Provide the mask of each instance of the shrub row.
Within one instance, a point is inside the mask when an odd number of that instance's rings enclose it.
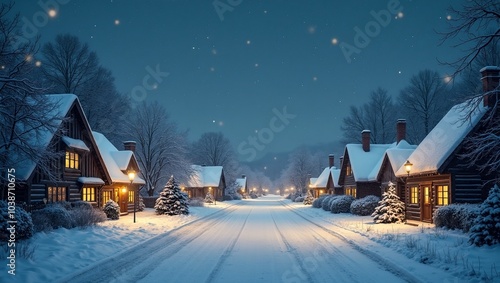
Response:
[[[321,208],[326,211],[330,211],[333,213],[350,213],[363,216],[370,215],[374,210],[380,200],[377,196],[369,196],[359,199],[355,200],[352,196],[346,195],[323,195],[313,201],[313,207],[317,208]]]
[[[449,229],[460,229],[464,231],[464,232],[468,232],[474,224],[474,222],[479,214],[479,204],[450,204],[450,205],[439,207],[434,214],[433,219],[436,227],[445,227]]]

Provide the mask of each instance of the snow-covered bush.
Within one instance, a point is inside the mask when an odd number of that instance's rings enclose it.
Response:
[[[460,229],[464,231],[464,232],[468,232],[474,223],[475,220],[479,213],[479,204],[450,204],[450,205],[439,207],[435,212],[433,216],[433,221],[436,227],[444,227],[450,229]]]
[[[258,198],[257,194],[255,192],[251,192],[250,194],[250,198],[253,199],[254,199]]]
[[[84,201],[76,201],[72,202],[69,202],[70,206],[69,209],[67,206],[63,206],[69,211],[75,209],[93,209],[93,207],[91,203]]]
[[[389,188],[387,192],[383,193],[383,197],[379,204],[371,216],[373,217],[375,223],[402,223],[405,219],[405,208],[404,204],[396,193],[395,185],[391,182],[389,182]]]
[[[65,207],[69,206],[62,204],[58,203],[54,203],[46,206],[45,208],[38,210],[32,212],[32,216],[34,223],[36,231],[44,231],[54,229],[63,228],[70,229],[75,227],[72,217],[70,213]],[[71,208],[71,204],[69,207]]]
[[[477,246],[491,245],[500,243],[500,187],[496,184],[489,192],[488,198],[481,204],[479,214],[473,226],[471,227],[470,232],[469,242]]]
[[[333,199],[330,203],[331,208],[330,209],[331,212],[336,214],[339,213],[349,213],[351,205],[355,198],[349,195],[341,195],[334,198]]]
[[[157,214],[175,215],[179,215],[183,214],[185,215],[189,214],[189,205],[187,197],[184,193],[182,193],[177,183],[172,175],[169,180],[165,186],[164,190],[161,192],[159,197],[156,201],[155,208]]]
[[[193,198],[189,199],[189,206],[194,207],[203,207],[205,203],[205,202],[203,198],[199,197],[200,198]]]
[[[205,198],[204,201],[206,203],[213,203],[215,200],[211,193],[207,193]]]
[[[137,211],[144,211],[146,207],[144,203],[144,201],[143,197],[139,194],[139,199],[137,207]]]
[[[98,223],[103,222],[107,219],[107,215],[102,211],[98,209],[94,209],[91,205],[90,207],[82,205],[83,206],[78,206],[69,211],[70,216],[74,227],[87,227],[92,226]]]
[[[26,239],[32,237],[34,232],[34,227],[31,216],[25,210],[20,207],[16,205],[15,207],[14,214],[15,219],[10,219],[8,202],[0,200],[0,241],[8,241],[10,237],[11,233],[8,229],[11,225],[7,221],[17,221],[15,224],[15,233],[16,239]]]
[[[294,200],[294,202],[303,202],[305,198],[304,196],[297,196]]]
[[[108,218],[114,220],[115,220],[119,219],[120,215],[120,208],[118,204],[114,201],[111,199],[110,198],[104,206],[103,210],[107,217]]]
[[[350,212],[355,215],[365,216],[370,215],[374,212],[376,207],[377,207],[380,200],[380,198],[376,196],[372,195],[367,195],[369,196],[363,197],[364,198],[354,200],[351,204],[350,208]]]
[[[242,200],[242,198],[243,198],[241,194],[237,193],[236,193],[232,195],[234,201],[235,200]]]
[[[322,204],[324,200],[328,195],[323,195],[313,201],[312,206],[315,208],[322,208]]]
[[[310,191],[308,191],[307,196],[304,198],[303,203],[305,205],[312,205],[313,201],[315,200],[313,196]]]
[[[335,195],[329,195],[323,200],[322,205],[323,210],[327,211],[331,211],[331,204],[332,200],[339,196]]]

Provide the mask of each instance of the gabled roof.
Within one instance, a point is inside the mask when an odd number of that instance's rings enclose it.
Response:
[[[478,104],[474,101],[470,100],[454,106],[448,112],[423,140],[415,150],[407,159],[413,164],[410,175],[416,175],[428,173],[435,173],[440,171],[444,163],[463,141],[465,138],[479,122],[486,112],[487,108],[483,107],[481,103],[477,108],[471,108]],[[399,177],[407,175],[402,165],[395,174]],[[464,120],[465,116],[471,112],[470,119]]]
[[[377,174],[377,179],[380,180],[382,173],[383,175],[382,169],[387,162],[389,162],[391,166],[391,171],[396,172],[408,159],[408,158],[414,151],[418,147],[415,145],[411,145],[403,139],[397,146],[387,149],[385,154],[383,160],[382,164],[378,172],[372,171]]]
[[[345,150],[344,156],[348,155],[352,170],[353,175],[356,182],[360,182],[375,181],[378,173],[380,169],[384,155],[387,149],[391,148],[396,146],[396,142],[392,144],[370,144],[370,151],[366,152],[362,149],[362,144],[347,144]]]
[[[237,178],[235,181],[238,186],[240,186],[240,188],[244,188],[242,189],[246,188],[247,183],[247,179],[246,177],[244,178]]]
[[[309,183],[309,187],[312,188],[316,188],[315,185],[316,182],[318,178],[310,178]]]
[[[103,160],[106,169],[111,179],[112,183],[129,183],[130,181],[126,172],[126,171],[133,162],[137,167],[137,162],[133,153],[133,152],[127,150],[119,151],[103,134],[93,131],[92,133],[97,145],[98,150]],[[145,181],[141,177],[136,176],[133,182],[135,184],[145,184]]]
[[[209,166],[191,165],[192,171],[193,171],[187,182],[186,187],[219,187],[220,183],[223,178],[223,166]]]
[[[327,187],[329,178],[331,177],[333,181],[334,187],[339,187],[338,180],[340,173],[340,169],[338,169],[334,166],[330,167],[326,167],[315,181],[314,183],[311,183],[311,188],[325,188]],[[313,179],[312,177],[311,180]]]
[[[46,96],[50,103],[56,106],[48,112],[47,115],[48,118],[55,118],[54,122],[54,126],[58,129],[67,114],[70,110],[74,103],[80,104],[78,99],[76,95],[72,94],[51,94]],[[37,164],[37,160],[28,159],[24,160],[17,160],[19,164],[16,164],[16,178],[20,180],[27,180],[31,175]],[[46,148],[54,137],[55,133],[48,130],[40,133],[37,137],[32,137],[37,139],[36,144],[41,148]],[[88,125],[87,120],[82,110],[83,118]]]

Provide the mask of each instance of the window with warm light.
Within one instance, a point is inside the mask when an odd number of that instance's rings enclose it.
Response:
[[[102,203],[104,204],[112,198],[112,191],[103,191],[102,194]]]
[[[84,187],[82,190],[82,200],[84,201],[91,202],[95,202],[96,200],[96,188],[94,187]]]
[[[65,160],[65,166],[66,168],[75,169],[79,169],[79,164],[80,160],[79,155],[78,153],[66,151]]]
[[[448,205],[449,203],[449,189],[448,185],[438,185],[437,188],[437,204],[440,205]]]
[[[349,163],[346,167],[346,176],[351,176],[352,174],[352,169]]]
[[[66,187],[48,187],[47,190],[47,198],[48,202],[58,202],[65,201],[67,200],[66,193]]]
[[[357,192],[357,191],[356,187],[346,187],[345,192],[346,195],[350,195],[354,197],[355,198],[356,198]]]
[[[410,188],[410,203],[413,204],[418,204],[419,201],[418,186],[413,186],[411,187]]]

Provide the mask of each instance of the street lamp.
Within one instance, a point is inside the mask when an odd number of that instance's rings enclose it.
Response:
[[[132,186],[134,180],[136,175],[136,172],[134,170],[130,170],[128,171],[128,175],[130,182],[130,188],[133,189]],[[136,204],[137,194],[135,189],[134,192],[134,213],[133,222],[136,223]]]
[[[407,171],[408,177],[409,175],[413,165],[408,159],[404,165],[406,173]]]

